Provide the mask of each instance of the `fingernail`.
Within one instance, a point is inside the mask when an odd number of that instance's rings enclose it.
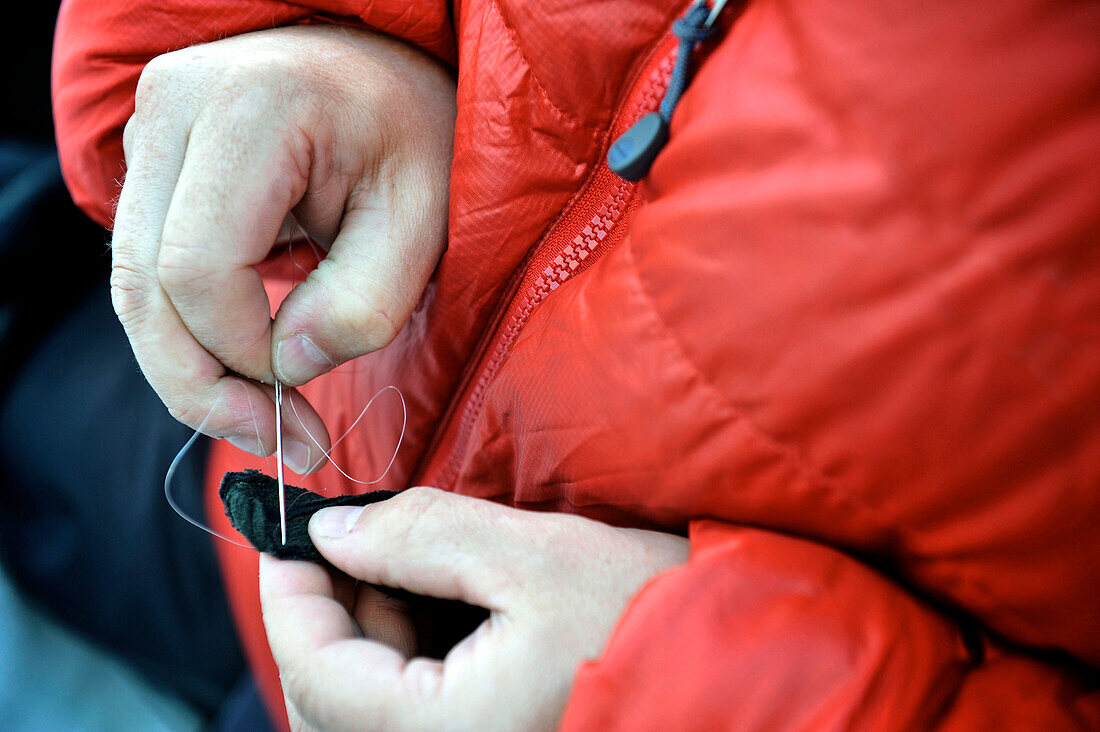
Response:
[[[350,534],[365,507],[344,506],[326,508],[318,511],[310,521],[309,525],[311,532],[325,538],[342,538]]]
[[[281,341],[276,348],[276,369],[282,381],[295,385],[303,384],[336,366],[306,335],[293,335]]]
[[[255,455],[263,455],[262,447],[256,437],[241,436],[239,437],[225,437],[226,441],[235,447],[245,452]]]
[[[301,475],[305,475],[311,466],[310,458],[311,454],[309,446],[300,441],[288,441],[283,444],[283,458],[284,464],[297,474]]]

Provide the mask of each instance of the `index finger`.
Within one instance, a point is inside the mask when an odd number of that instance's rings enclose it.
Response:
[[[305,185],[287,147],[295,144],[282,130],[251,118],[264,110],[240,110],[240,104],[216,105],[217,114],[202,114],[191,131],[186,154],[164,221],[157,261],[158,278],[184,324],[199,343],[229,369],[259,382],[274,383],[271,365],[271,309],[257,265],[267,257],[276,242],[283,222]]]
[[[210,436],[248,439],[254,435],[252,404],[259,406],[254,416],[262,434],[273,433],[274,408],[263,409],[270,401],[257,385],[227,374],[226,369],[193,339],[171,304],[156,278],[156,260],[164,221],[183,161],[186,132],[180,124],[150,116],[143,118],[136,115],[127,126],[125,141],[128,170],[117,208],[112,246],[111,296],[114,308],[127,335],[143,373],[175,418],[196,429],[201,425]]]
[[[231,373],[196,340],[165,293],[158,276],[158,259],[165,223],[183,166],[188,138],[186,118],[175,115],[160,116],[139,110],[127,125],[124,145],[129,169],[118,204],[112,247],[111,295],[113,303],[144,375],[176,419],[209,435],[231,439],[238,447],[259,454],[269,454],[274,448],[274,403],[261,386]],[[300,420],[289,420],[286,427],[289,436],[310,452],[307,428],[324,449],[330,441],[322,421],[304,399],[298,399]]]

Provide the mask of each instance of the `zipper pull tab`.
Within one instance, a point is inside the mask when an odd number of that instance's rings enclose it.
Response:
[[[659,112],[649,112],[642,117],[615,141],[610,148],[607,155],[607,162],[610,169],[626,181],[635,182],[645,177],[656,157],[668,140],[668,124]]]
[[[673,23],[672,31],[680,40],[677,58],[667,90],[658,111],[647,113],[636,122],[611,145],[607,154],[607,164],[611,170],[625,180],[635,182],[645,177],[655,159],[667,142],[669,122],[673,111],[690,79],[689,60],[695,47],[712,34],[714,22],[727,4],[727,0],[715,0],[713,8],[708,7],[706,0],[696,0],[682,17]]]

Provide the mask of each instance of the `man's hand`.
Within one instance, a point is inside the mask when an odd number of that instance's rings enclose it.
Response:
[[[125,128],[124,144],[128,168],[116,215],[113,244],[112,299],[144,374],[176,419],[261,455],[274,450],[273,379],[295,387],[343,362],[387,345],[408,318],[445,246],[448,180],[455,110],[453,81],[439,64],[399,42],[362,31],[326,26],[306,26],[258,32],[165,54],[147,65],[138,84],[135,113]],[[285,299],[274,321],[256,265],[265,259],[293,218],[328,251],[325,261]],[[290,417],[287,421],[286,463],[300,472],[320,458],[300,423]],[[313,409],[297,395],[294,401],[310,432],[327,448],[327,432]]]
[[[324,509],[310,521],[310,534],[319,550],[338,570],[365,582],[478,605],[491,611],[488,619],[441,661],[415,657],[415,632],[400,606],[364,583],[354,589],[324,569],[308,563],[261,558],[260,587],[268,638],[280,670],[292,725],[299,729],[384,729],[407,730],[468,729],[553,729],[560,719],[578,664],[598,655],[629,599],[656,573],[686,561],[689,543],[683,538],[651,531],[620,529],[573,515],[526,512],[477,499],[416,487],[365,509],[344,507]]]

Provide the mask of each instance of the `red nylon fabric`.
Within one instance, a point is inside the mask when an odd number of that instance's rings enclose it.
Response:
[[[668,70],[666,32],[682,3],[463,2],[450,9],[437,2],[304,5],[136,0],[124,5],[68,0],[59,21],[54,79],[57,126],[64,171],[78,204],[106,223],[122,165],[120,137],[140,69],[155,54],[201,40],[317,18],[380,28],[458,65],[458,101],[448,249],[413,319],[391,346],[305,389],[335,435],[343,432],[372,393],[392,382],[409,400],[409,432],[384,489],[422,482],[527,508],[575,512],[619,524],[691,533],[692,560],[650,582],[629,607],[602,657],[581,667],[564,722],[567,729],[964,729],[1021,724],[1029,728],[1100,728],[1100,694],[1081,674],[1100,667],[1100,249],[1100,190],[1094,173],[1100,116],[1100,4],[1033,0],[897,5],[870,2],[760,1],[730,12],[672,119],[671,140],[642,185],[619,187],[598,165],[611,134],[654,99]],[[398,413],[392,404],[371,413],[335,454],[352,475],[372,478],[389,460]],[[230,595],[254,659],[263,658],[253,566],[225,560]],[[305,484],[339,493],[362,490],[328,469]],[[292,267],[267,274],[274,301],[290,285]],[[231,448],[217,446],[214,465],[228,465]]]

